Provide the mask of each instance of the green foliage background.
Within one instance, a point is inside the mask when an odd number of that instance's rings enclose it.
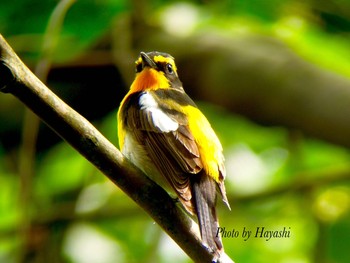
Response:
[[[112,61],[102,55],[132,51],[135,46],[112,46],[111,41],[115,27],[128,21],[145,24],[184,39],[200,32],[212,32],[232,36],[244,34],[269,36],[280,41],[308,63],[346,77],[350,75],[349,33],[350,29],[350,2],[337,0],[325,1],[272,0],[192,1],[152,1],[94,0],[78,1],[69,8],[62,26],[54,37],[57,42],[48,52],[44,46],[48,25],[58,1],[19,0],[0,3],[0,31],[24,61],[34,70],[42,58],[49,58],[52,63],[48,82],[58,94],[81,110],[107,138],[117,145],[116,111],[120,100],[130,83],[122,80],[133,74],[133,57],[120,69],[120,63],[115,63],[119,82],[108,88],[115,92],[115,98],[109,95],[90,101],[86,107],[80,108],[84,87],[79,79],[72,83],[68,76],[76,63],[91,68],[93,73]],[[147,215],[73,149],[56,137],[42,124],[38,131],[38,137],[29,147],[36,148],[34,157],[29,164],[24,161],[27,147],[24,125],[25,108],[10,95],[0,94],[0,262],[72,262],[76,263],[143,262],[190,262],[187,257]],[[225,151],[227,171],[227,189],[232,211],[219,204],[220,224],[228,231],[234,230],[240,232],[237,238],[224,238],[225,251],[237,262],[299,262],[349,262],[348,245],[350,241],[350,156],[348,148],[305,136],[301,131],[280,126],[264,126],[209,102],[198,102],[222,141]],[[254,237],[257,227],[274,230],[290,229],[290,237],[266,239]],[[187,23],[181,28],[173,28],[166,22],[174,12]],[[137,38],[137,31],[127,27],[115,37],[122,39]],[[243,229],[251,230],[253,236],[246,241],[241,237]],[[63,71],[59,77],[55,76],[59,70]],[[99,94],[99,86],[92,95]]]

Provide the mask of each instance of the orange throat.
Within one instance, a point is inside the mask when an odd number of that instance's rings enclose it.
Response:
[[[152,68],[146,68],[141,72],[137,74],[135,79],[131,86],[130,91],[131,93],[144,91],[151,90],[155,90],[161,88],[165,88],[169,87],[169,82],[162,72],[158,72],[158,71]]]

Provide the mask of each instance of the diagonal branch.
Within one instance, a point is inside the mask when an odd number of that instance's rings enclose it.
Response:
[[[195,222],[186,215],[175,203],[166,192],[125,159],[121,153],[98,131],[84,118],[66,104],[45,86],[23,63],[0,34],[0,91],[12,94],[20,100],[37,115],[60,136],[92,163],[151,216],[185,252],[194,262],[211,262],[212,255],[202,246],[198,228]],[[220,262],[233,262],[225,253]]]

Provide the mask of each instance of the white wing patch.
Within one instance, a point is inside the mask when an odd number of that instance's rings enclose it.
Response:
[[[139,101],[140,107],[141,105],[141,110],[143,110],[147,112],[145,113],[150,113],[154,126],[156,127],[162,132],[168,133],[168,132],[177,130],[179,126],[177,122],[173,120],[160,109],[158,108],[158,104],[155,100],[152,95],[148,93],[145,93],[140,96]]]

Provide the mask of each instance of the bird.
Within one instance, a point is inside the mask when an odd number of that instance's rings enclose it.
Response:
[[[224,163],[223,148],[210,123],[191,98],[187,95],[179,78],[174,58],[167,53],[155,51],[150,52],[141,52],[135,63],[136,74],[128,92],[121,102],[117,115],[118,121],[118,136],[120,149],[124,156],[141,170],[152,180],[164,189],[170,196],[179,200],[183,208],[189,215],[197,217],[203,246],[213,255],[213,260],[218,259],[224,250],[222,239],[218,233],[219,225],[216,208],[217,199],[219,195],[230,210],[224,183],[226,175]]]

